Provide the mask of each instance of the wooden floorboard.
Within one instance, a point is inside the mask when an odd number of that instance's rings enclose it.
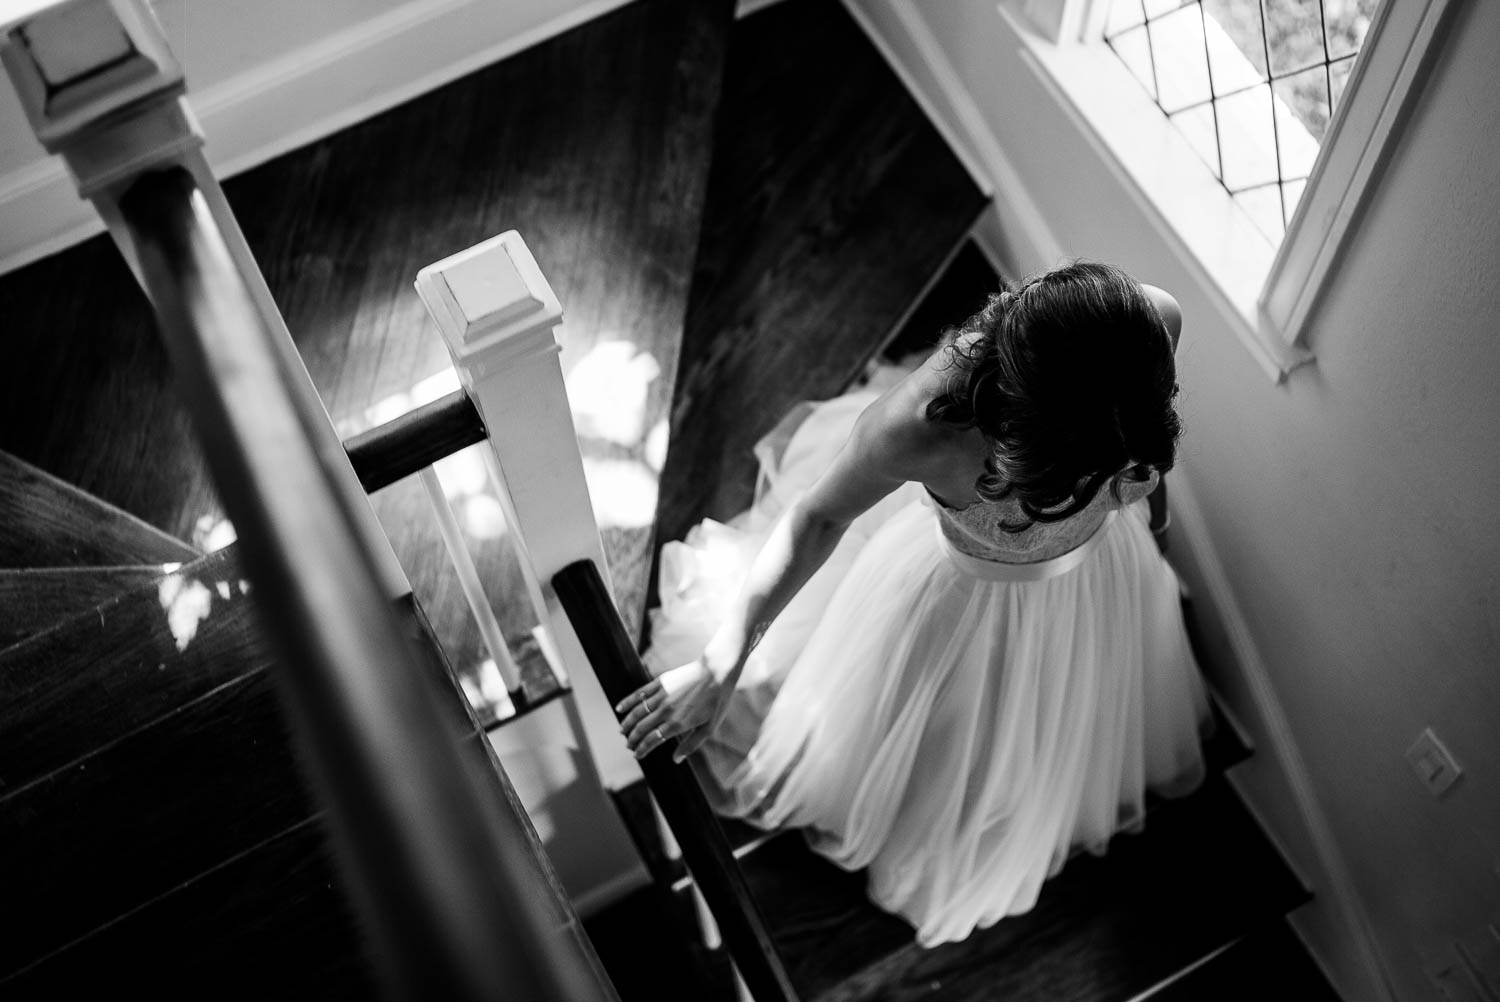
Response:
[[[127,994],[158,998],[371,1000],[380,994],[375,968],[348,903],[340,888],[325,833],[316,821],[307,821],[222,864],[11,978],[0,978],[0,994],[9,999],[41,1000]]]
[[[106,743],[124,738],[216,688],[270,665],[270,654],[261,637],[234,547],[209,556],[79,614],[0,653],[0,796],[8,794],[80,759]]]
[[[1268,1000],[1294,1000],[1298,1002],[1339,1002],[1339,997],[1298,938],[1284,920],[1277,920],[1252,931],[1222,953],[1151,995],[1151,1002],[1264,1002]]]
[[[985,199],[873,46],[835,0],[787,0],[735,23],[672,414],[672,430],[657,516],[660,539],[676,539],[701,517],[724,518],[748,504],[755,474],[749,447],[798,400],[833,395],[846,387],[890,334],[973,222]]]
[[[0,570],[0,652],[28,637],[45,631],[65,619],[92,609],[122,593],[160,578],[163,572],[160,565],[111,567],[33,568],[17,570]]]
[[[45,471],[0,450],[0,569],[83,567],[150,564],[191,561],[201,553],[175,537]]]
[[[317,807],[305,788],[282,721],[280,703],[267,672],[259,671],[219,688],[200,699],[0,801],[0,874],[11,915],[23,918],[0,943],[0,972],[12,972],[137,908],[312,815]]]

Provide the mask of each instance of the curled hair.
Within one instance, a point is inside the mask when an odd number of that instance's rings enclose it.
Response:
[[[1014,497],[1030,522],[1060,522],[1087,507],[1107,482],[1118,500],[1121,478],[1147,480],[1153,470],[1164,473],[1173,466],[1181,425],[1174,404],[1177,391],[1171,339],[1161,315],[1138,283],[1117,267],[1082,261],[1031,278],[1015,288],[994,294],[980,311],[944,336],[953,374],[944,393],[927,404],[926,418],[958,428],[978,428],[991,448],[974,490],[989,501]]]

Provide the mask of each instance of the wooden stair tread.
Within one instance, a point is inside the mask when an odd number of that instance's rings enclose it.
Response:
[[[274,962],[212,992],[237,997],[296,994],[367,998],[373,975],[323,839],[320,806],[306,783],[283,717],[274,661],[232,546],[114,598],[0,654],[0,878],[12,913],[26,917],[0,943],[0,994],[56,997],[81,984],[209,986],[229,968]],[[414,598],[395,601],[392,610],[422,655],[419,667],[448,689],[451,733],[470,735],[465,751],[494,765],[493,755]],[[497,770],[497,796],[515,797]]]
[[[749,504],[755,473],[749,447],[796,402],[835,395],[847,386],[884,342],[982,210],[984,197],[886,63],[839,4],[830,0],[799,0],[770,7],[736,22],[731,43],[673,406],[670,444],[656,513],[659,538],[677,539],[701,517],[724,518]]]
[[[158,579],[164,573],[160,564],[139,566],[0,569],[0,651],[69,617],[93,608],[124,591]]]
[[[1002,277],[975,243],[968,239],[962,244],[883,349],[882,355],[891,362],[898,362],[912,355],[926,356],[934,349],[944,329],[961,323],[984,306],[989,294],[1002,290]]]
[[[1193,795],[1151,812],[1143,833],[1117,836],[1105,857],[1079,856],[1045,886],[1035,908],[957,942],[925,951],[914,943],[907,924],[878,910],[865,899],[862,875],[848,874],[811,853],[797,838],[782,838],[747,858],[744,868],[804,998],[833,1002],[860,1000],[955,999],[1004,997],[1010,999],[1120,1000],[1144,991],[1189,963],[1230,942],[1261,921],[1302,903],[1308,896],[1225,783],[1215,780]]]
[[[125,511],[7,452],[0,451],[0,568],[118,566],[191,561],[201,555],[196,549]]]
[[[0,943],[0,973],[14,972],[310,817],[316,810],[302,784],[268,668],[272,662],[232,546],[133,588],[0,654],[0,847],[8,901],[26,920]]]
[[[1262,1002],[1266,1000],[1293,999],[1297,1002],[1339,1002],[1339,997],[1302,943],[1284,920],[1278,920],[1253,931],[1207,961],[1149,995],[1150,1002]]]
[[[316,820],[301,823],[148,902],[108,926],[7,979],[0,976],[0,991],[7,999],[47,1000],[82,997],[84,992],[106,991],[116,995],[132,986],[157,998],[206,998],[244,1000],[299,998],[367,1000],[380,994],[375,967],[367,957],[359,927],[341,887],[325,834]]]
[[[0,790],[8,794],[79,759],[97,747],[125,737],[185,704],[270,663],[268,653],[260,641],[234,545],[123,593],[27,639],[0,654]]]

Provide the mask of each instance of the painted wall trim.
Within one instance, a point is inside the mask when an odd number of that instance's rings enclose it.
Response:
[[[1269,764],[1284,779],[1304,829],[1302,833],[1279,831],[1267,822],[1275,814],[1260,803],[1254,790],[1230,773],[1231,782],[1258,821],[1295,869],[1298,858],[1312,864],[1313,873],[1298,874],[1317,894],[1309,908],[1321,907],[1324,901],[1333,908],[1366,974],[1367,988],[1376,992],[1371,1002],[1396,1002],[1367,910],[1317,796],[1310,775],[1255,639],[1212,540],[1188,471],[1179,468],[1173,471],[1172,498],[1175,529],[1188,550],[1230,645],[1234,663],[1220,667],[1235,672],[1246,685],[1254,705],[1245,709],[1228,705],[1238,721],[1260,723],[1250,731],[1258,748],[1269,755]],[[1308,844],[1299,845],[1304,833]]]
[[[844,0],[845,7],[871,40],[993,204],[975,227],[974,238],[1007,277],[1014,278],[1055,265],[1064,258],[1063,248],[1024,185],[1021,176],[986,123],[984,116],[911,0]],[[903,37],[890,37],[893,28]]]
[[[228,177],[365,119],[624,5],[627,0],[592,0],[533,26],[507,22],[507,5],[470,0],[413,0],[407,3],[202,90],[189,90],[188,99],[208,135],[206,150],[217,177]],[[51,157],[0,178],[0,275],[104,231],[90,205],[77,197],[72,180],[59,158]]]

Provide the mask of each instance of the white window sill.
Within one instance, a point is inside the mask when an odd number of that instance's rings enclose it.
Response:
[[[1002,20],[1021,43],[1022,60],[1067,111],[1165,241],[1212,296],[1226,324],[1273,381],[1280,382],[1290,371],[1312,359],[1310,352],[1287,341],[1265,321],[1257,305],[1277,250],[1210,172],[1193,149],[1103,42],[1054,45],[1032,29],[1019,7],[1021,0],[1005,0],[998,7]]]

